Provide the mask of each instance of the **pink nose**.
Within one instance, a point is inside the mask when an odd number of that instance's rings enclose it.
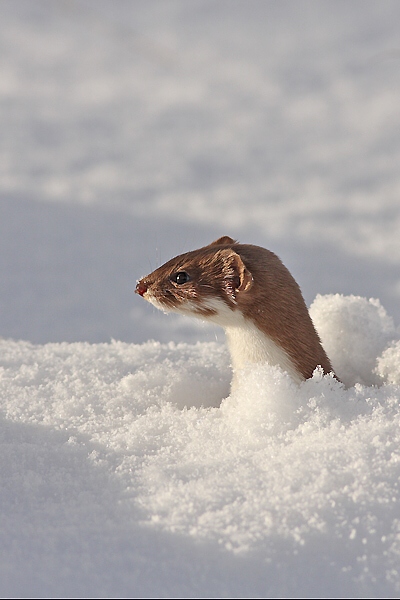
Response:
[[[136,287],[135,292],[143,296],[146,291],[147,291],[147,287],[143,282],[139,282]]]

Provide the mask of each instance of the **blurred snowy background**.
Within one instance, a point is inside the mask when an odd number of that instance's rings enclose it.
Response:
[[[400,329],[400,2],[391,0],[0,0],[0,272],[0,595],[17,597],[398,597],[400,590]],[[266,366],[247,372],[238,391],[229,398],[230,367],[222,333],[187,319],[164,315],[133,294],[136,280],[176,254],[208,243],[223,234],[276,251],[298,280],[329,355],[349,389],[318,375],[296,388],[284,374]]]
[[[133,296],[135,280],[174,255],[201,246],[224,234],[275,250],[299,282],[309,305],[317,293],[341,293],[377,297],[398,322],[400,318],[400,4],[395,1],[372,1],[152,0],[2,0],[0,4],[0,255],[1,259],[0,334],[41,343],[49,341],[123,341],[215,339],[212,331],[174,316],[167,318]]]

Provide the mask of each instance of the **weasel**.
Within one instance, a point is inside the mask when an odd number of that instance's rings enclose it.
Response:
[[[330,361],[323,348],[298,285],[288,270],[274,253],[261,247],[239,243],[226,235],[202,248],[177,256],[138,281],[135,292],[158,308],[166,312],[170,311],[200,318],[222,326],[225,330],[232,361],[234,376],[249,363],[267,363],[280,366],[297,382],[310,378],[317,367],[321,367],[325,373],[333,372]]]

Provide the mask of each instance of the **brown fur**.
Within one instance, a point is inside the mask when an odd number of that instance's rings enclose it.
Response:
[[[326,374],[332,371],[331,364],[322,346],[297,283],[287,269],[276,255],[268,250],[257,246],[241,244],[225,235],[206,247],[175,257],[138,282],[136,292],[143,296],[148,292],[167,310],[177,310],[184,300],[190,300],[194,312],[206,319],[217,312],[205,305],[205,301],[217,298],[222,299],[231,311],[239,311],[259,329],[285,351],[292,361],[297,371],[306,379],[310,377],[317,366],[321,366]],[[178,285],[171,280],[172,275],[182,271],[189,274],[191,280],[183,285]]]

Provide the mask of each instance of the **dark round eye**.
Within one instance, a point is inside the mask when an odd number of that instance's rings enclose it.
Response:
[[[187,283],[190,279],[190,278],[187,272],[183,271],[180,271],[171,276],[171,281],[172,281],[178,285],[181,285]]]

